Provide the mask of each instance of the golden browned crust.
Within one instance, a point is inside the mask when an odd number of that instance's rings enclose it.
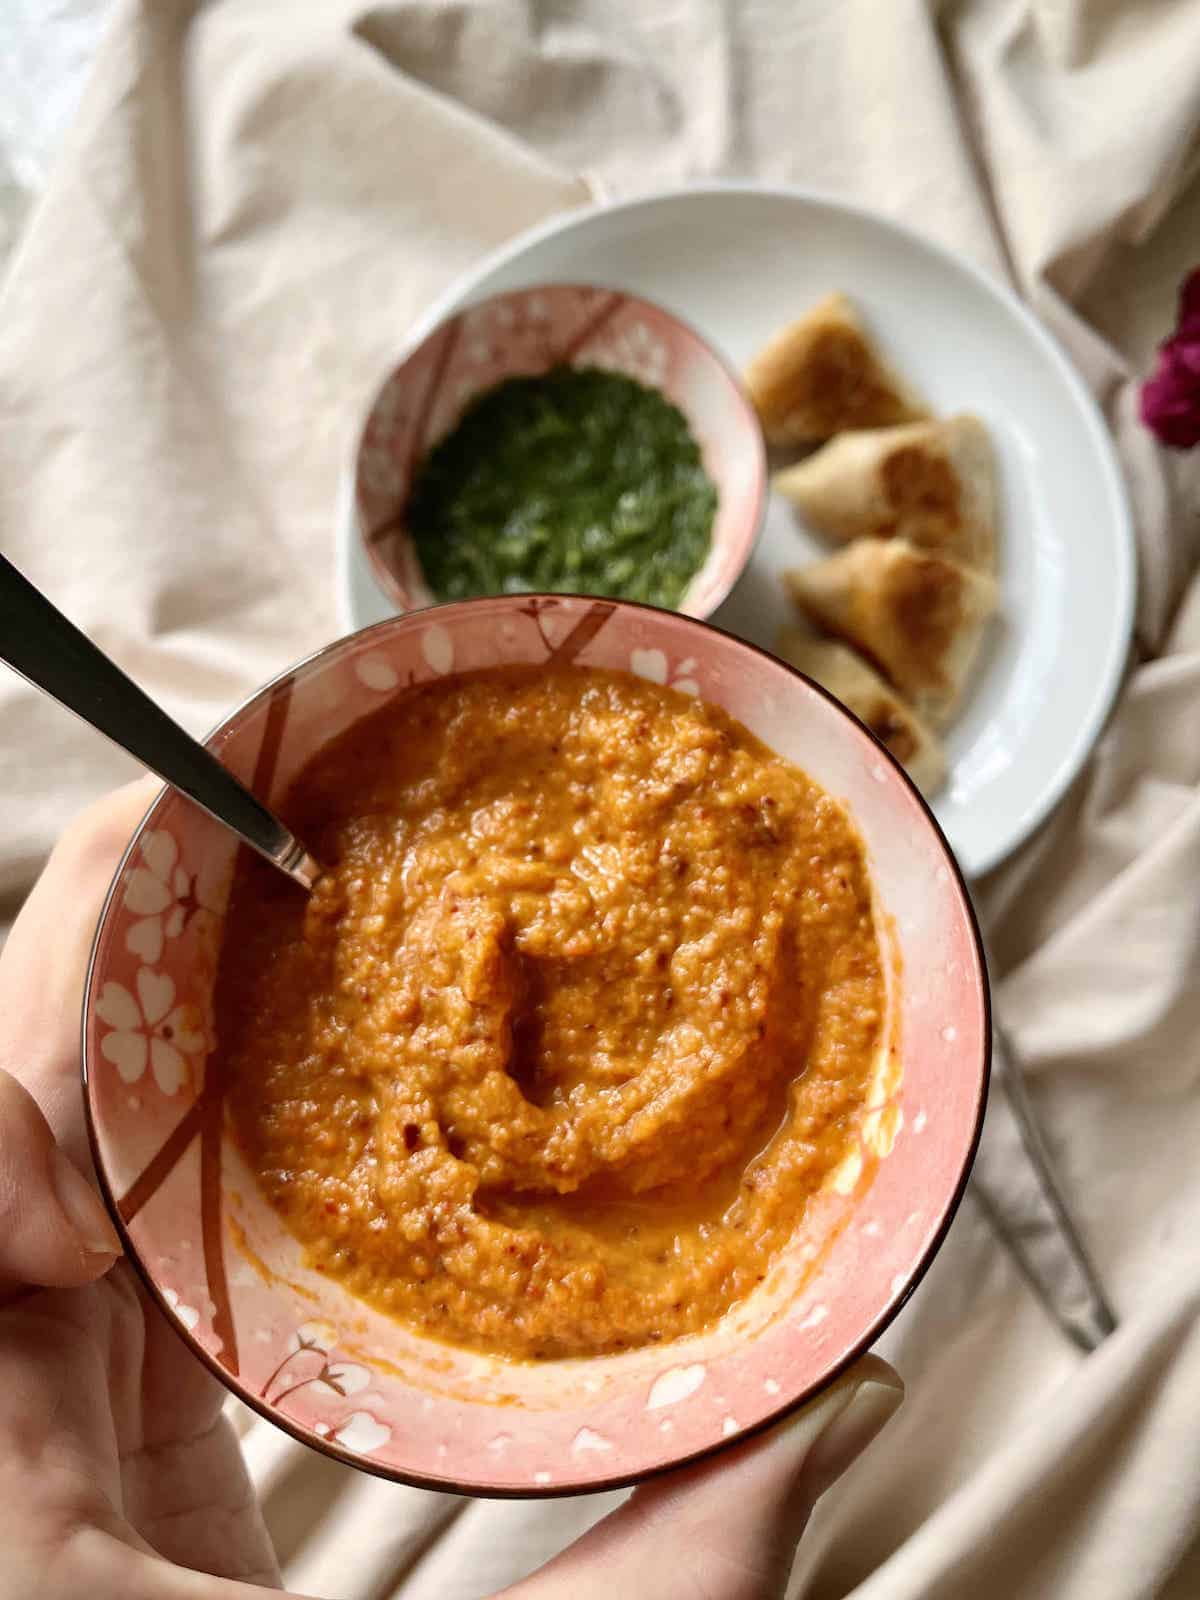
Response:
[[[908,659],[911,671],[935,687],[949,688],[947,660],[954,636],[965,620],[964,591],[967,577],[963,570],[930,553],[913,551],[910,558],[887,567],[877,603],[880,616],[891,615],[896,645]]]
[[[926,417],[926,408],[882,359],[846,296],[834,293],[815,305],[805,316],[778,332],[749,364],[744,377],[770,443],[786,445],[822,441],[843,430],[884,427]]]
[[[777,643],[778,654],[829,691],[870,729],[925,792],[933,792],[945,778],[946,760],[937,737],[912,708],[859,653],[841,641],[820,637],[801,627],[791,626],[781,630]]]
[[[864,703],[859,717],[869,729],[891,752],[901,764],[907,764],[917,753],[918,741],[910,721],[904,718],[900,712],[895,696],[881,695]]]
[[[802,612],[827,631],[847,640],[874,662],[922,716],[944,723],[959,699],[982,638],[984,622],[996,605],[996,585],[992,578],[902,540],[861,539],[826,560],[785,575],[785,586]]]
[[[990,443],[983,424],[971,415],[882,429],[842,433],[811,456],[776,475],[775,485],[818,534],[844,541],[860,537],[899,538],[967,564],[992,569],[995,549],[995,475]]]
[[[892,536],[907,522],[915,522],[932,533],[955,534],[962,526],[961,492],[958,478],[945,457],[918,444],[894,450],[881,464],[881,481],[890,515],[885,519],[881,532]]]

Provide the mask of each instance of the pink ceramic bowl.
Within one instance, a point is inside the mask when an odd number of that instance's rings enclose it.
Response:
[[[379,585],[402,612],[433,604],[405,525],[405,505],[415,469],[476,395],[508,377],[541,373],[558,364],[609,368],[658,389],[685,414],[719,496],[710,555],[687,589],[678,611],[707,618],[726,597],[748,561],[761,528],[766,496],[765,448],[758,420],[737,375],[695,330],[659,306],[623,292],[582,285],[548,284],[495,295],[450,316],[404,354],[377,394],[360,435],[355,466],[356,525]]]
[[[257,1186],[225,1127],[220,1077],[214,1069],[211,993],[236,845],[215,822],[170,791],[146,815],[115,877],[95,939],[85,998],[83,1053],[87,1109],[96,1165],[130,1254],[158,1302],[199,1356],[242,1399],[302,1441],[367,1471],[421,1485],[495,1495],[550,1494],[619,1485],[708,1452],[763,1426],[819,1390],[880,1334],[930,1262],[960,1198],[980,1127],[988,1068],[988,996],[978,934],[959,872],[926,806],[884,749],[825,693],[774,658],[705,624],[661,610],[574,597],[514,597],[478,600],[396,618],[330,646],[261,690],[211,737],[211,748],[273,805],[315,748],[416,681],[496,664],[574,661],[631,671],[720,705],[845,802],[867,845],[887,955],[890,1038],[857,1149],[838,1171],[800,1239],[758,1291],[705,1334],[603,1358],[522,1364],[460,1351],[417,1336],[309,1269]]]

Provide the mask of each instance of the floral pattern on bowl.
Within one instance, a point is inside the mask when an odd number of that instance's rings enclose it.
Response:
[[[433,603],[404,524],[404,509],[414,472],[430,448],[450,431],[471,399],[507,377],[540,373],[559,363],[611,369],[660,390],[686,415],[719,496],[710,554],[684,595],[680,612],[706,618],[721,604],[748,561],[762,524],[766,489],[765,449],[755,413],[736,375],[696,331],[658,305],[623,293],[591,286],[550,284],[494,296],[449,317],[403,356],[377,394],[360,436],[355,471],[355,499],[358,527],[378,583],[402,612]]]
[[[828,696],[772,657],[690,618],[650,608],[569,597],[531,596],[480,600],[396,618],[333,645],[261,690],[211,738],[213,750],[273,805],[315,748],[408,687],[438,675],[516,662],[574,661],[635,672],[719,704],[846,803],[866,842],[889,966],[889,1038],[859,1142],[818,1199],[804,1232],[757,1291],[710,1330],[675,1342],[590,1360],[519,1363],[459,1350],[420,1337],[313,1271],[264,1199],[226,1127],[211,998],[236,845],[214,821],[174,793],[163,793],[144,820],[115,878],[96,937],[85,1000],[83,1076],[96,1167],[135,1264],[179,1332],[234,1392],[297,1437],[351,1464],[409,1482],[495,1495],[570,1492],[627,1482],[731,1442],[816,1392],[876,1337],[931,1259],[961,1194],[982,1115],[988,1056],[987,990],[977,933],[959,873],[922,800],[880,746]]]

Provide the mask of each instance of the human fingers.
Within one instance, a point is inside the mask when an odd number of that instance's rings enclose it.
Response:
[[[28,1286],[75,1287],[92,1281],[110,1268],[122,1248],[102,1202],[84,1175],[56,1143],[48,1123],[31,1095],[7,1072],[0,1070],[0,1305]]]
[[[268,1589],[282,1600],[313,1600],[301,1595],[282,1591],[264,1575],[264,1585],[221,1578],[165,1561],[135,1540],[126,1540],[101,1527],[89,1526],[76,1531],[69,1548],[64,1550],[51,1580],[57,1587],[40,1591],[41,1600],[73,1600],[85,1593],[89,1600],[261,1600]],[[0,1578],[0,1600],[9,1599]]]
[[[817,1499],[871,1442],[902,1402],[903,1386],[895,1371],[877,1357],[867,1356],[812,1404],[764,1435],[727,1454],[656,1480],[636,1491],[625,1504],[531,1578],[504,1593],[506,1600],[610,1600],[613,1594],[653,1594],[660,1600],[767,1600],[784,1594],[796,1547]]]
[[[160,786],[147,778],[113,792],[84,812],[64,833],[16,920],[0,958],[0,1064],[30,1091],[47,1117],[60,1145],[85,1169],[88,1161],[79,1082],[79,1018],[88,954],[108,884],[137,823]]]

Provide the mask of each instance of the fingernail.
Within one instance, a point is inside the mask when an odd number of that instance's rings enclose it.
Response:
[[[874,1440],[901,1405],[904,1395],[903,1385],[888,1378],[865,1379],[855,1391],[847,1404],[830,1422],[816,1440],[806,1463],[806,1472],[815,1483],[819,1494],[836,1481]]]
[[[121,1244],[106,1210],[99,1196],[64,1152],[56,1147],[52,1151],[50,1164],[51,1178],[59,1206],[72,1226],[81,1248],[90,1257],[113,1257],[121,1253]]]

